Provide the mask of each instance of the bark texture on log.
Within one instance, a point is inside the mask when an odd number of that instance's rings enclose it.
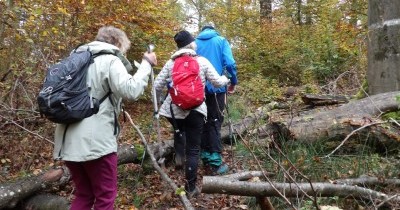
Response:
[[[202,184],[202,193],[206,193],[213,194],[213,193],[246,196],[255,196],[253,197],[267,196],[267,197],[284,195],[287,197],[298,197],[306,194],[311,195],[315,195],[319,197],[329,197],[336,196],[344,198],[349,197],[361,198],[369,200],[377,200],[384,201],[390,199],[394,202],[400,202],[400,198],[398,197],[392,198],[392,196],[376,191],[369,189],[356,186],[346,185],[342,185],[327,183],[312,183],[312,188],[310,183],[273,183],[240,181],[233,179],[215,176],[204,176]]]
[[[314,111],[283,116],[282,113],[275,114],[272,110],[272,106],[268,105],[266,109],[260,110],[253,115],[246,118],[242,121],[233,125],[232,126],[235,134],[243,134],[244,132],[257,133],[260,138],[279,135],[287,139],[292,139],[309,143],[314,143],[318,140],[341,140],[353,131],[358,128],[374,121],[374,118],[386,112],[395,111],[399,109],[399,103],[395,98],[400,95],[400,91],[395,91],[376,95],[359,100],[352,101],[341,106],[327,110],[319,111]],[[389,150],[392,149],[397,150],[400,146],[400,133],[399,129],[387,129],[377,126],[371,126],[363,130],[363,131],[379,142],[378,143]],[[229,139],[229,126],[224,126],[221,132],[222,139]],[[260,119],[268,119],[268,123],[255,129],[256,123]]]
[[[275,102],[272,102],[263,107],[262,107],[257,110],[252,114],[242,119],[239,123],[235,123],[231,125],[228,121],[230,119],[225,119],[225,125],[221,129],[221,138],[224,142],[228,142],[230,140],[231,136],[231,131],[234,136],[236,134],[241,134],[247,131],[254,129],[254,127],[257,123],[258,121],[268,119],[268,112],[274,109],[279,108],[286,107],[285,105],[279,104]],[[230,130],[229,126],[233,128]]]
[[[60,196],[49,194],[42,194],[38,195],[35,195],[29,198],[25,201],[20,203],[15,209],[20,209],[39,210],[67,210],[70,208],[70,204],[67,198]]]
[[[383,93],[359,100],[349,102],[349,103],[334,109],[310,115],[295,117],[291,119],[287,119],[283,124],[285,129],[289,130],[289,135],[296,140],[305,140],[308,142],[314,142],[320,139],[332,139],[345,136],[353,130],[353,126],[358,127],[370,122],[372,118],[386,112],[398,110],[399,103],[395,98],[400,95],[400,91],[395,92]]]
[[[43,190],[55,185],[59,185],[67,183],[70,178],[68,173],[63,173],[63,169],[52,169],[38,176],[29,176],[23,179],[17,181],[13,183],[6,183],[0,185],[0,209],[5,207],[10,208],[14,208],[18,203],[20,201],[32,195],[36,192]]]
[[[344,96],[334,95],[321,95],[309,94],[305,94],[301,96],[302,101],[307,105],[318,106],[330,105],[339,104],[348,103],[348,99]]]

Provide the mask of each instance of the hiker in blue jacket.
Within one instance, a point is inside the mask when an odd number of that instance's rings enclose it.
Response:
[[[225,174],[230,168],[223,162],[221,154],[222,150],[221,136],[220,132],[224,117],[223,113],[226,102],[226,93],[234,93],[237,82],[237,70],[236,65],[229,42],[216,31],[214,27],[210,25],[206,25],[202,29],[195,41],[197,45],[197,54],[203,56],[209,60],[220,75],[224,74],[226,69],[232,83],[227,87],[215,87],[209,82],[206,83],[206,90],[207,120],[204,127],[201,143],[201,154],[200,156],[204,165],[211,168],[212,174]]]

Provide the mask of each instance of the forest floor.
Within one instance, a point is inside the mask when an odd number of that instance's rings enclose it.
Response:
[[[1,140],[0,143],[0,183],[4,183],[12,181],[28,175],[36,175],[50,167],[55,163],[52,159],[53,145],[51,142],[53,140],[54,124],[42,118],[38,118],[33,124],[24,124],[24,130],[12,123],[3,122],[3,127],[4,131],[0,135]],[[118,166],[118,193],[115,205],[115,209],[125,210],[146,209],[184,209],[183,205],[171,186],[167,184],[150,164],[146,162],[142,164],[135,164],[131,163]],[[190,200],[195,209],[247,209],[243,203],[247,200],[243,197],[217,194],[207,194],[201,193],[199,196]],[[152,104],[146,100],[141,100],[130,105],[126,109],[130,114],[137,125],[142,127],[142,131],[150,140],[155,141],[156,132],[155,128],[147,125],[154,123],[151,110]],[[119,139],[119,143],[130,144],[135,144],[140,143],[140,139],[134,130],[127,121],[124,121],[121,114],[120,119],[122,131]],[[175,183],[179,187],[184,185],[184,174],[183,170],[176,170],[171,161],[165,163],[164,171]],[[65,197],[71,201],[73,198],[73,193],[74,187],[72,181],[67,185],[48,190],[46,193],[55,194]],[[223,153],[224,161],[229,165],[230,169],[229,173],[232,173],[241,166],[232,162],[232,149],[230,145],[225,145],[225,149]],[[161,119],[161,135],[160,139],[171,140],[172,136],[171,128],[169,124],[165,119]],[[198,180],[197,181],[199,187],[201,188],[202,177],[207,173],[199,160]]]
[[[142,173],[143,181],[137,184],[135,189],[133,189],[137,195],[143,199],[141,203],[137,208],[140,209],[163,209],[167,210],[178,209],[184,209],[184,208],[179,198],[168,184],[162,180],[157,172],[149,170],[145,170],[148,172],[143,172],[141,168],[136,168],[137,173]],[[248,209],[245,204],[246,200],[243,197],[237,196],[218,194],[206,194],[202,193],[195,198],[189,199],[195,209]],[[173,164],[167,164],[163,169],[166,174],[179,186],[177,187],[183,186],[184,180],[184,174],[183,170],[176,170]],[[202,176],[209,175],[208,173],[199,160],[199,167],[197,185],[201,189]],[[230,171],[227,173],[232,173],[236,170],[232,168],[231,153],[226,150],[223,153],[225,161],[230,167]],[[118,205],[120,209],[125,209],[123,204]],[[120,195],[123,190],[120,190]],[[131,177],[132,175],[126,175]]]
[[[183,205],[178,196],[172,188],[167,182],[163,181],[160,175],[153,167],[149,160],[141,164],[135,164],[131,163],[118,166],[118,195],[115,204],[116,209],[124,210],[147,209],[167,210],[184,209]],[[245,197],[219,194],[206,194],[202,193],[190,201],[195,209],[249,209],[245,203],[249,201]],[[157,141],[155,135],[157,133],[154,127],[147,125],[155,122],[148,122],[152,117],[147,107],[152,105],[140,100],[141,106],[131,107],[126,108],[138,126],[142,125],[142,131],[148,141]],[[229,174],[240,170],[242,161],[237,161],[232,151],[236,150],[234,146],[223,144],[224,148],[222,153],[224,161],[229,167]],[[163,168],[164,172],[173,180],[178,187],[184,186],[184,170],[176,170],[172,160],[167,158],[165,165]],[[121,116],[121,135],[119,141],[121,143],[130,143],[135,144],[140,142],[138,137],[128,122],[124,121]],[[160,120],[161,128],[160,130],[161,138],[167,140],[172,139],[171,127],[167,121],[161,118]],[[197,182],[197,186],[201,189],[202,176],[209,175],[199,159]],[[72,184],[60,193],[72,200]]]
[[[116,204],[119,209],[161,209],[165,210],[176,209],[184,209],[179,197],[166,182],[162,180],[160,175],[152,167],[147,163],[142,166],[137,164],[127,164],[119,167],[119,192]],[[202,193],[190,201],[195,209],[248,209],[245,203],[249,200],[241,196],[237,196],[218,194],[206,194]],[[237,161],[233,151],[235,150],[234,146],[223,144],[224,148],[222,153],[224,162],[229,166],[229,170],[228,174],[242,170],[241,161]],[[178,187],[182,187],[185,181],[183,170],[176,170],[172,161],[167,161],[163,169],[166,174],[173,180]],[[127,108],[129,114],[136,117],[135,121],[144,124],[148,124],[147,120],[152,117],[147,108],[152,105],[148,104],[147,105],[133,108]],[[160,121],[160,139],[168,140],[172,139],[171,127],[167,121],[161,118]],[[130,126],[126,123],[122,123],[122,137],[120,141],[129,142],[129,137],[135,136],[130,130]],[[201,189],[202,176],[210,175],[199,159],[197,182],[197,186]],[[155,138],[156,128],[152,127],[148,132],[153,134],[150,138]]]
[[[1,127],[0,138],[0,183],[4,183],[32,175],[37,175],[49,168],[55,163],[52,158],[53,146],[52,142],[55,125],[46,120],[35,115],[31,120],[12,121],[0,118]],[[163,180],[158,172],[154,169],[150,163],[145,161],[141,164],[128,163],[118,166],[118,193],[115,205],[115,210],[129,210],[144,209],[167,210],[184,209],[183,205],[173,189]],[[323,161],[319,158],[314,158],[320,156],[317,146],[310,148],[309,154],[296,144],[296,152],[293,157],[302,156],[293,160],[298,160],[299,170],[306,174],[319,178],[332,177],[345,178],[352,177],[355,172],[358,176],[365,174],[381,176],[398,176],[398,164],[392,161],[399,157],[397,156],[391,159],[385,156],[383,160],[367,150],[358,149],[362,153],[361,157],[354,151],[345,156],[339,156],[335,159]],[[199,196],[190,200],[195,209],[257,209],[254,198],[249,197],[218,194],[209,194],[201,193]],[[144,99],[133,103],[129,103],[125,109],[131,116],[133,120],[140,128],[149,144],[157,142],[157,134],[154,124],[151,100]],[[258,167],[253,158],[238,143],[237,148],[224,144],[223,158],[230,168],[229,174],[243,171],[258,170]],[[120,118],[121,126],[121,133],[118,143],[136,145],[141,143],[140,138],[127,120],[125,120],[121,114]],[[176,170],[172,162],[167,160],[163,168],[164,172],[179,186],[184,185],[184,171]],[[46,192],[66,197],[70,202],[73,198],[74,187],[72,181],[68,185],[50,189]],[[172,132],[170,124],[164,118],[160,118],[160,139],[167,140],[172,140]],[[202,178],[208,174],[199,160],[199,166],[197,183],[200,188],[202,187]],[[351,207],[342,209],[370,209],[362,207],[371,204],[361,202],[357,203],[353,201],[351,206],[347,204],[342,205]],[[287,204],[280,208],[277,204],[275,209],[288,209]],[[287,145],[286,151],[294,151],[292,147]],[[328,200],[329,205],[337,200]],[[309,158],[309,161],[305,161],[304,157]],[[305,210],[314,208],[301,208]]]

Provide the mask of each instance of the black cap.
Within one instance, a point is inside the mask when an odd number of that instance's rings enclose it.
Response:
[[[213,26],[209,25],[204,25],[206,26],[202,27],[201,31],[204,31],[206,29],[215,29]]]
[[[179,32],[174,36],[174,39],[176,43],[178,48],[181,48],[189,44],[194,41],[194,39],[193,37],[188,31],[184,30]]]

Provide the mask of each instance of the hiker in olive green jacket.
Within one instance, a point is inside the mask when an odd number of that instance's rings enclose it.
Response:
[[[113,209],[117,191],[117,140],[119,133],[119,126],[117,121],[122,99],[134,100],[144,93],[144,89],[147,85],[152,65],[156,65],[157,62],[155,53],[145,53],[141,64],[138,70],[133,76],[127,72],[133,69],[130,63],[124,55],[130,46],[130,42],[125,33],[121,30],[111,26],[106,26],[99,29],[97,36],[95,41],[79,47],[76,51],[89,50],[93,53],[101,51],[111,52],[116,55],[107,54],[99,56],[94,59],[94,64],[90,65],[88,70],[87,81],[91,88],[90,92],[93,97],[101,98],[111,91],[111,95],[101,104],[98,113],[68,126],[64,124],[57,124],[55,134],[55,144],[53,158],[64,161],[72,175],[72,179],[76,187],[74,199],[71,206],[71,210],[89,210],[93,208],[97,210]]]

